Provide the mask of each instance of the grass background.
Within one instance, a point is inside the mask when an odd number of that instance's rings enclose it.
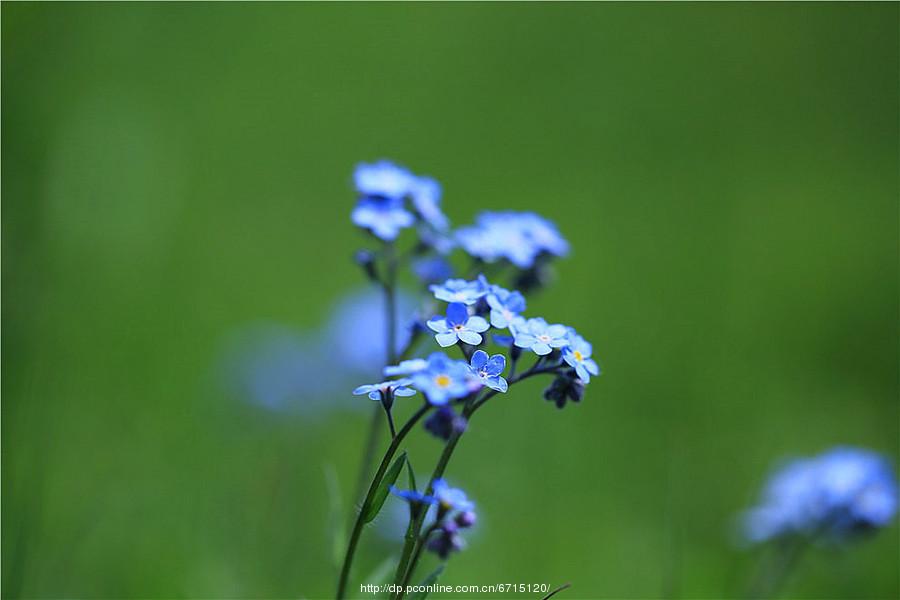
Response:
[[[574,583],[566,598],[717,598],[738,596],[756,556],[732,543],[733,515],[753,502],[769,469],[785,455],[816,453],[838,443],[864,445],[898,457],[898,6],[894,4],[3,4],[2,9],[3,162],[2,567],[4,597],[324,597],[334,592],[326,473],[335,473],[347,504],[367,421],[367,411],[269,411],[222,391],[218,361],[231,333],[258,321],[303,330],[319,326],[339,297],[361,284],[349,255],[366,241],[349,223],[351,169],[356,161],[390,157],[441,179],[448,216],[461,225],[485,208],[535,210],[554,220],[574,246],[553,287],[531,301],[530,312],[576,325],[593,343],[606,373],[589,387],[585,403],[557,411],[529,384],[478,415],[448,473],[479,502],[482,521],[468,551],[454,558],[441,583]],[[897,524],[850,548],[811,550],[784,592],[794,598],[886,598],[899,596]],[[397,545],[367,535],[356,581]],[[418,470],[427,470],[439,447],[424,435],[410,446]]]

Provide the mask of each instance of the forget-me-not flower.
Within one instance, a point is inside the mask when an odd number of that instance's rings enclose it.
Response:
[[[446,404],[452,399],[461,398],[469,394],[472,390],[471,374],[465,361],[452,360],[442,353],[433,353],[428,360],[428,366],[425,370],[417,372],[412,376],[413,385],[425,394],[430,404],[438,406]]]
[[[416,394],[416,391],[408,387],[413,381],[409,379],[398,379],[400,380],[389,381],[373,384],[362,385],[353,390],[353,395],[360,395],[367,394],[371,400],[379,401],[388,396],[399,397],[408,397]]]
[[[489,357],[487,353],[481,350],[476,350],[471,357],[470,365],[470,369],[483,385],[500,392],[506,392],[508,388],[508,383],[500,374],[505,370],[506,362],[506,358],[501,354],[497,354]]]
[[[442,188],[439,183],[430,177],[415,177],[410,181],[409,194],[416,211],[428,225],[438,231],[446,231],[449,226],[449,221],[440,208]]]
[[[377,237],[386,241],[393,241],[398,236],[401,229],[411,226],[414,222],[414,216],[404,208],[401,200],[386,198],[367,197],[359,200],[351,215],[352,222],[358,226],[369,230]]]
[[[490,321],[493,327],[501,329],[509,327],[507,326],[526,309],[526,304],[524,296],[519,291],[510,291],[498,286],[492,286],[491,290],[486,297],[486,301],[490,308]]]
[[[411,375],[423,371],[428,368],[429,362],[423,358],[416,358],[412,359],[404,360],[397,365],[391,365],[384,367],[383,372],[385,376]]]
[[[387,160],[382,160],[371,164],[361,163],[356,166],[354,173],[354,180],[355,186],[360,195],[364,197],[373,197],[397,200],[402,200],[408,193],[414,177],[410,171]]]
[[[569,344],[568,329],[563,325],[558,324],[548,325],[543,318],[532,318],[525,321],[520,319],[513,322],[510,326],[510,330],[514,337],[514,344],[518,347],[531,350],[541,356],[550,354],[554,348],[561,348]]]
[[[595,361],[591,359],[592,347],[583,337],[574,332],[574,330],[570,330],[569,335],[569,344],[562,351],[562,356],[566,363],[574,368],[579,378],[585,383],[589,383],[591,375],[597,376],[600,372],[599,367]]]
[[[526,269],[533,266],[537,257],[543,254],[562,256],[568,253],[568,244],[551,222],[533,213],[505,212],[484,212],[479,215],[475,225],[461,228],[456,231],[457,240],[467,253],[486,262],[493,262],[499,259],[505,259],[521,269]]]
[[[435,338],[441,347],[448,347],[455,344],[458,340],[471,345],[479,345],[482,340],[481,334],[489,329],[489,325],[485,319],[476,315],[470,316],[464,303],[452,302],[448,306],[445,318],[435,316],[427,322],[428,327],[436,332]]]
[[[433,292],[436,299],[450,303],[456,302],[460,302],[467,305],[473,305],[481,298],[486,295],[488,291],[480,280],[472,281],[467,281],[463,279],[449,279],[442,284],[429,286],[429,289]]]
[[[432,283],[446,280],[454,272],[451,264],[442,256],[431,256],[416,260],[412,263],[411,267],[416,276],[422,281],[428,283]]]
[[[897,481],[889,464],[882,456],[868,450],[846,447],[838,447],[814,458],[794,460],[775,473],[766,486],[761,504],[744,514],[743,519],[744,534],[750,541],[757,542],[790,535],[826,535],[840,540],[855,532],[869,530],[887,525],[894,517],[898,508],[898,492]]]

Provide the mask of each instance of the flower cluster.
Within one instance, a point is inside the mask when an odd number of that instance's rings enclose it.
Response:
[[[358,198],[351,220],[383,242],[382,249],[357,251],[356,260],[369,279],[383,287],[387,307],[396,296],[397,269],[406,265],[430,293],[423,299],[416,325],[407,330],[406,344],[387,355],[398,358],[382,370],[388,381],[358,387],[354,392],[382,402],[393,440],[378,472],[395,482],[405,460],[412,490],[401,491],[391,486],[392,491],[414,505],[403,556],[411,557],[411,564],[398,564],[397,584],[409,583],[419,552],[408,545],[430,549],[444,559],[464,546],[460,531],[475,524],[474,506],[461,490],[449,487],[441,477],[458,440],[470,425],[473,413],[497,394],[506,393],[515,383],[530,376],[547,375],[552,383],[543,396],[561,407],[569,400],[580,401],[586,384],[600,372],[590,345],[570,326],[549,323],[541,317],[526,317],[526,294],[546,281],[551,259],[567,255],[570,246],[552,223],[534,213],[486,212],[478,216],[474,225],[453,230],[441,209],[441,186],[388,161],[359,165],[353,175]],[[415,491],[415,475],[408,460],[400,458],[388,467],[392,454],[421,417],[426,431],[445,442],[442,457],[432,475],[432,494]],[[374,491],[380,488],[374,481],[354,527],[340,581],[338,597],[344,592],[350,561],[364,518],[373,518]],[[394,398],[420,393],[425,400],[404,427],[393,427]],[[469,254],[472,271],[462,277],[454,273],[452,252],[458,248]],[[423,333],[430,333],[435,344],[445,350],[412,359]],[[412,228],[418,237],[407,250],[397,251],[401,231]],[[436,517],[423,533],[422,528],[429,515],[415,507],[434,505]],[[518,369],[521,361],[529,359],[531,363]],[[499,273],[509,277],[499,285]],[[453,350],[461,355],[451,358]]]
[[[441,187],[436,181],[428,177],[417,176],[404,168],[387,161],[381,161],[376,163],[358,165],[354,174],[354,181],[359,198],[351,216],[353,223],[368,230],[381,240],[390,241],[396,239],[402,229],[413,226],[418,220],[436,232],[445,232],[450,224],[440,208],[441,196]]]
[[[504,259],[520,268],[525,269],[532,267],[538,258],[544,256],[565,256],[569,250],[569,245],[552,223],[533,213],[507,212],[483,212],[477,217],[475,225],[461,228],[456,231],[456,240],[467,253],[489,263]]]
[[[466,544],[460,534],[460,530],[472,527],[477,521],[474,503],[470,501],[461,489],[451,487],[442,479],[436,479],[432,487],[434,494],[428,495],[412,490],[400,490],[396,488],[391,488],[393,493],[415,505],[422,506],[433,505],[437,507],[436,516],[427,533],[427,548],[435,553],[443,559],[447,559],[452,552],[462,550]]]
[[[787,464],[774,474],[765,488],[761,504],[743,514],[743,532],[747,539],[754,542],[795,535],[812,537],[823,536],[842,539],[855,533],[882,527],[892,520],[898,509],[898,488],[891,467],[883,457],[870,451],[848,447],[837,447],[819,456],[795,460]]]

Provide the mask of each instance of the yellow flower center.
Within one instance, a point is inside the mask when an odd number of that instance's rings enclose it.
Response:
[[[441,374],[436,376],[434,380],[436,385],[440,387],[445,387],[449,386],[451,381],[449,377],[445,374]]]
[[[580,362],[584,360],[583,354],[579,351],[575,350],[573,353],[574,357],[575,357],[576,361]]]

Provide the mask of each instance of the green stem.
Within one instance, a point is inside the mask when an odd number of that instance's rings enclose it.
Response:
[[[340,600],[345,597],[347,583],[356,548],[364,525],[363,517],[367,512],[395,453],[403,440],[421,418],[430,410],[431,406],[426,403],[415,412],[393,439],[388,447],[371,483],[361,508],[354,523],[340,574],[336,597]]]

